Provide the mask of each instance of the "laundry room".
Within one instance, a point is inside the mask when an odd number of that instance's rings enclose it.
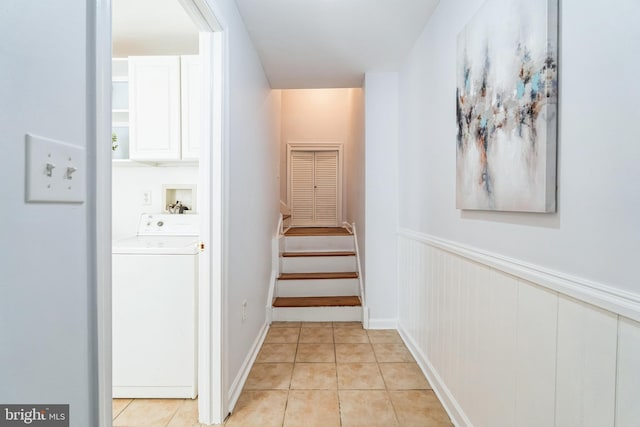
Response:
[[[201,74],[198,30],[178,0],[113,0],[112,35],[113,42],[112,75],[112,263],[113,398],[155,398],[194,399],[198,395],[197,380],[197,336],[199,265],[199,233],[201,214],[198,204],[199,165],[201,130]]]
[[[112,173],[113,190],[112,207],[112,235],[114,240],[136,234],[140,218],[143,213],[168,213],[171,209],[178,215],[182,206],[182,214],[190,215],[197,213],[197,194],[198,168],[197,164],[189,164],[180,166],[114,165]]]

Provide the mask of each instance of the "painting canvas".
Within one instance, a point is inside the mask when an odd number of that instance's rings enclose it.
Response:
[[[459,34],[457,42],[457,74],[456,78],[457,124],[457,209],[538,212],[554,212],[556,208],[556,151],[558,80],[557,57],[557,28],[558,0],[488,0]]]

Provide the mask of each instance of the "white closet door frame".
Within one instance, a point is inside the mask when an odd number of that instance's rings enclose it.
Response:
[[[338,151],[338,169],[337,173],[338,177],[337,214],[337,226],[341,225],[343,221],[343,158],[343,143],[335,142],[287,142],[287,205],[291,207],[292,196],[291,192],[292,186],[291,155],[293,151],[309,151],[313,152],[320,151]]]

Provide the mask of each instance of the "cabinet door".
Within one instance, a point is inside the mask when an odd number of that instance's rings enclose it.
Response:
[[[129,57],[129,80],[130,148],[130,158],[140,160],[179,160],[181,155],[180,148],[181,129],[180,124],[180,60],[178,56],[147,56],[145,57]]]
[[[200,97],[201,80],[199,56],[195,55],[189,55],[187,56],[181,56],[181,92],[182,114],[182,140],[181,151],[183,160],[195,160],[199,159],[201,133],[200,129],[201,123],[201,95]]]

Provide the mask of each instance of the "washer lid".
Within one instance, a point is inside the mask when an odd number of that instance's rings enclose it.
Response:
[[[136,236],[128,238],[114,241],[112,247],[112,254],[172,254],[183,255],[196,254],[199,252],[198,247],[198,236]]]

